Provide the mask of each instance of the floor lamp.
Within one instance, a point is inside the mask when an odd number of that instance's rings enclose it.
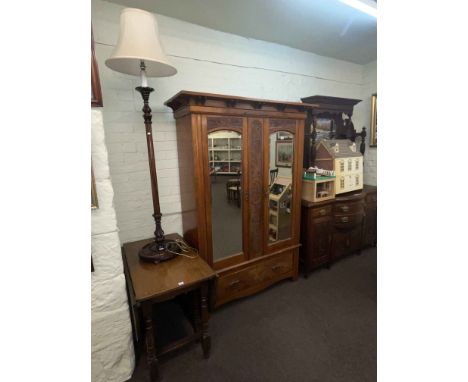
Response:
[[[178,72],[170,63],[159,41],[157,22],[153,14],[139,9],[127,8],[121,11],[120,22],[120,33],[118,42],[110,58],[105,61],[107,67],[118,72],[141,77],[141,85],[135,89],[142,95],[144,105],[142,110],[146,132],[146,136],[151,183],[154,217],[156,228],[154,233],[155,239],[140,250],[139,255],[141,259],[156,263],[174,258],[178,251],[178,246],[171,241],[166,239],[161,224],[161,217],[155,161],[152,133],[152,116],[149,101],[150,93],[155,90],[147,85],[147,77],[165,77],[174,75]]]

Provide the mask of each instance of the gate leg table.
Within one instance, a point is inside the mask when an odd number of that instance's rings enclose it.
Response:
[[[134,312],[136,308],[141,307],[146,348],[147,361],[150,373],[151,382],[159,381],[158,356],[163,355],[195,341],[200,341],[204,357],[208,358],[210,353],[211,339],[208,333],[209,305],[209,295],[217,276],[206,262],[194,252],[186,254],[194,258],[178,256],[170,260],[155,264],[140,260],[138,253],[141,248],[153,239],[149,239],[124,244],[122,249],[127,287],[134,329],[138,334],[138,328]],[[155,339],[158,335],[158,330],[153,319],[153,305],[167,301],[188,292],[192,292],[192,306],[194,320],[193,333],[168,345],[158,348]],[[177,234],[170,234],[165,237],[171,239],[183,239]]]

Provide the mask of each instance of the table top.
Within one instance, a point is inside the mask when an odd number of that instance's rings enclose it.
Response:
[[[138,255],[139,250],[146,244],[154,239],[147,239],[123,244],[123,254],[127,264],[136,301],[139,302],[150,299],[161,297],[190,287],[216,277],[215,271],[195,252],[187,252],[186,254],[190,256],[196,255],[195,259],[182,256],[177,256],[174,258],[157,264],[141,261]],[[180,235],[176,234],[168,234],[165,239],[182,239]]]

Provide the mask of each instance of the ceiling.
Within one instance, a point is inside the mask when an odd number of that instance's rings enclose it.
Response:
[[[311,52],[320,55],[361,64],[368,63],[377,59],[377,25],[376,18],[367,15],[336,0],[108,0],[108,1],[129,7],[139,8],[213,29],[242,36],[276,43]]]

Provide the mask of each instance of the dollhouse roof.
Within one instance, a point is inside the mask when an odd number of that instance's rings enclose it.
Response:
[[[333,158],[356,157],[361,157],[362,155],[359,150],[357,145],[350,140],[344,139],[338,140],[323,140],[319,142],[319,145],[323,145],[323,146]],[[338,145],[338,152],[336,152],[335,146]],[[354,144],[355,152],[352,148]]]

